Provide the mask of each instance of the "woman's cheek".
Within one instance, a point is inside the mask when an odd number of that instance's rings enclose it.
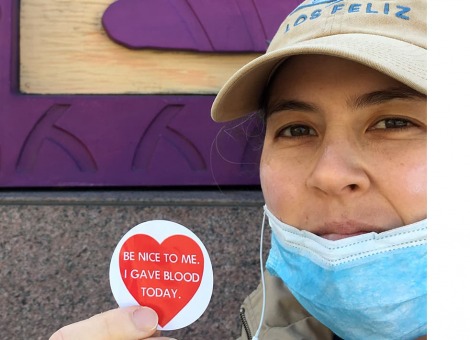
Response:
[[[390,166],[387,171],[389,178],[395,179],[392,181],[388,181],[388,187],[386,191],[388,200],[394,203],[393,204],[406,225],[426,218],[427,214],[427,166],[425,161],[420,161],[415,158],[413,162],[406,163],[400,167],[396,167],[394,172]]]
[[[426,163],[416,165],[408,172],[407,179],[407,191],[408,201],[410,205],[414,208],[412,213],[413,215],[413,220],[426,218],[427,214],[427,167]]]
[[[427,190],[427,165],[416,166],[416,167],[410,171],[407,177],[407,186],[409,189],[409,196],[426,196]]]
[[[273,166],[268,162],[264,163],[262,162],[260,169],[260,175],[261,185],[266,205],[267,205],[271,212],[281,219],[286,218],[290,215],[290,211],[296,206],[295,200],[296,198],[295,193],[299,189],[295,190],[296,186],[293,180],[293,172]]]
[[[282,172],[276,169],[271,166],[270,162],[266,161],[261,163],[260,172],[260,178],[262,190],[265,202],[268,207],[274,214],[278,214],[282,205],[282,198],[283,194],[282,192],[283,188],[282,181]]]

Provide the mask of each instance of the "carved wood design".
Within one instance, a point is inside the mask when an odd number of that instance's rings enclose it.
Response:
[[[219,53],[203,54],[189,51],[157,50],[131,50],[120,45],[111,40],[102,27],[101,20],[103,13],[114,0],[77,1],[73,0],[21,0],[20,13],[20,91],[29,94],[191,94],[215,94],[230,75],[243,65],[256,57],[260,53]],[[154,19],[159,20],[157,15]]]
[[[19,155],[16,167],[17,171],[22,173],[33,171],[39,152],[45,141],[51,142],[60,147],[75,163],[79,171],[84,172],[95,172],[97,168],[95,160],[85,144],[77,137],[68,131],[59,127],[55,124],[68,109],[71,105],[61,104],[56,104],[50,107],[34,126],[25,140]]]
[[[285,0],[274,3],[270,0],[226,0],[222,1],[204,0],[117,0],[110,5],[104,13],[102,21],[106,31],[113,40],[129,48],[148,48],[189,50],[209,52],[264,52],[270,39],[274,36],[278,26],[282,21],[285,15],[302,1],[296,0]]]
[[[134,170],[143,169],[147,169],[149,165],[152,156],[155,151],[157,145],[161,140],[165,140],[174,147],[175,150],[185,159],[192,170],[197,171],[206,170],[206,163],[201,153],[193,142],[186,136],[175,128],[171,127],[170,123],[174,116],[178,115],[183,108],[183,105],[168,105],[163,108],[150,123],[142,137],[135,151],[132,167]]]

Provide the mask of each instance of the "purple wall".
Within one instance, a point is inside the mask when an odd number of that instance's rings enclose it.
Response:
[[[18,93],[18,35],[19,1],[0,0],[0,187],[52,187],[127,186],[230,185],[258,185],[258,163],[261,139],[245,137],[256,133],[253,124],[232,123],[228,125],[217,124],[211,121],[209,114],[214,96],[128,95],[30,95]],[[132,48],[144,47],[190,49],[205,51],[235,51],[246,50],[259,51],[273,33],[281,18],[300,1],[296,0],[285,1],[284,5],[274,8],[265,0],[241,0],[224,3],[206,0],[181,1],[119,0],[111,5],[103,15],[103,22],[111,39]],[[145,17],[146,11],[140,10],[143,20],[128,19],[129,25],[116,25],[132,3],[148,6],[162,6],[151,16]],[[146,41],[145,36],[136,34],[141,28],[137,23],[152,19],[160,25],[154,27],[165,39]],[[183,27],[178,30],[165,30],[163,19],[171,17]],[[232,32],[228,40],[221,35],[221,31]],[[133,35],[144,40],[132,40]],[[205,11],[198,10],[202,5]],[[239,43],[234,39],[239,36]],[[257,35],[252,32],[263,32]]]

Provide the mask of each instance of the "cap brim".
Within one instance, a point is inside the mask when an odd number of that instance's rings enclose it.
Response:
[[[367,34],[355,34],[341,34],[317,38],[309,41],[305,41],[267,53],[255,59],[243,67],[230,78],[218,93],[211,110],[212,120],[219,122],[229,121],[241,117],[258,110],[261,96],[273,70],[280,61],[291,56],[303,54],[320,54],[340,57],[358,62],[381,72],[424,94],[427,94],[426,55],[426,49],[409,43],[386,37]]]

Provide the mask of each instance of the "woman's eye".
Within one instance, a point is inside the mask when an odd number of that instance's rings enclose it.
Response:
[[[369,130],[388,129],[402,129],[417,126],[409,120],[402,118],[388,118],[379,121],[372,126]]]
[[[278,136],[285,137],[299,137],[312,135],[316,135],[316,133],[314,129],[304,125],[292,125],[282,129],[278,134]]]

